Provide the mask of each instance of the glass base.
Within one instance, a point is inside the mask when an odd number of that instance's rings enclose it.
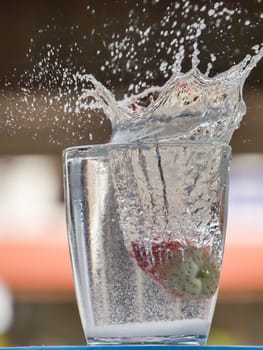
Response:
[[[165,336],[145,337],[141,336],[139,337],[104,337],[106,338],[100,337],[88,337],[87,340],[88,345],[140,345],[144,344],[159,345],[205,345],[207,337],[203,335],[183,335],[181,336]]]

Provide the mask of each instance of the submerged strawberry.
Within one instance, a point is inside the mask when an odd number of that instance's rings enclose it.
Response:
[[[148,274],[168,291],[179,296],[186,297],[211,297],[217,290],[219,278],[219,268],[208,247],[196,247],[190,244],[184,245],[178,241],[166,240],[168,241],[154,242],[146,246],[145,244],[131,241],[132,249],[130,256],[134,258],[141,269]]]

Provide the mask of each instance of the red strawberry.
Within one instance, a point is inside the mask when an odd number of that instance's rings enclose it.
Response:
[[[198,247],[188,244],[183,244],[178,241],[168,240],[166,241],[155,241],[149,244],[140,243],[135,241],[131,242],[132,247],[132,251],[129,255],[135,259],[139,267],[167,290],[173,294],[184,297],[211,297],[217,290],[219,278],[219,268],[208,247]]]

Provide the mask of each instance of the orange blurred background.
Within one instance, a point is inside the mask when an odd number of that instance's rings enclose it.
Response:
[[[55,17],[59,22],[58,27],[80,24],[84,26],[89,19],[83,15],[87,2],[78,0],[73,2],[59,1],[10,1],[0,3],[0,85],[1,89],[0,100],[0,289],[0,345],[58,345],[85,344],[75,299],[67,241],[63,196],[61,152],[63,148],[76,143],[61,128],[59,137],[61,144],[49,142],[48,137],[53,125],[48,119],[43,128],[38,130],[39,138],[34,140],[34,125],[28,129],[25,121],[19,126],[19,120],[16,120],[16,133],[8,132],[5,124],[4,105],[8,97],[16,104],[16,78],[13,74],[12,89],[4,83],[15,66],[17,74],[23,72],[28,64],[25,57],[33,33]],[[248,110],[239,130],[235,134],[231,144],[233,151],[233,159],[231,169],[227,236],[222,276],[217,306],[209,340],[209,344],[240,344],[263,345],[263,175],[263,142],[262,138],[263,122],[263,108],[262,63],[254,71],[245,87],[244,96]],[[111,128],[101,130],[98,122],[94,121],[87,127],[83,127],[84,142],[90,142],[87,135],[94,132],[93,143],[107,142]],[[250,12],[258,11],[261,1],[241,2]],[[102,11],[100,2],[92,1],[98,12]],[[89,68],[94,73],[100,74],[93,65],[91,59]],[[38,126],[38,109],[34,113],[36,130]],[[56,33],[50,31],[50,42],[56,40]],[[223,57],[221,63],[223,68],[227,57]],[[8,310],[3,313],[5,304]],[[90,24],[96,27],[96,21]],[[3,314],[1,322],[1,309]]]

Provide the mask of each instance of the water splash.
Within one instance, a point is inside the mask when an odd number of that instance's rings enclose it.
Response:
[[[214,77],[208,77],[208,74],[202,74],[198,68],[198,50],[192,58],[193,67],[188,73],[175,73],[163,87],[157,87],[149,89],[140,94],[124,100],[118,103],[121,118],[116,126],[112,141],[118,143],[143,140],[165,139],[171,141],[220,141],[229,143],[233,134],[246,112],[246,106],[242,96],[244,83],[252,70],[263,56],[263,48],[257,48],[258,53],[253,56],[248,55],[237,65]]]
[[[259,45],[257,54],[251,54],[240,63],[242,54],[238,45],[239,40],[234,28],[238,28],[244,37],[249,37],[252,46],[260,40],[254,36],[254,29],[260,25],[260,14],[249,14],[247,10],[236,3],[232,5],[221,1],[208,3],[204,1],[192,2],[186,0],[165,2],[145,0],[141,3],[133,1],[131,7],[126,9],[129,1],[117,1],[110,5],[116,7],[113,13],[119,9],[124,16],[109,18],[103,14],[104,18],[96,11],[95,1],[90,1],[86,7],[87,15],[92,24],[102,23],[90,28],[82,35],[81,40],[77,39],[80,28],[78,24],[65,28],[59,28],[54,20],[44,28],[40,28],[31,40],[27,56],[31,67],[20,76],[14,93],[8,94],[9,82],[6,83],[6,90],[2,92],[4,116],[0,124],[11,134],[15,134],[21,129],[34,130],[33,138],[38,139],[43,129],[48,131],[49,142],[68,145],[93,142],[95,138],[94,131],[100,125],[102,134],[110,120],[113,131],[112,142],[129,142],[141,139],[159,138],[166,139],[212,140],[214,138],[229,142],[232,134],[245,112],[245,106],[242,97],[242,88],[247,76],[262,56]],[[98,61],[96,78],[89,74],[85,61],[91,62]],[[223,73],[216,75],[222,56],[228,56],[228,65]],[[216,40],[221,43],[218,50],[210,44]],[[71,37],[67,46],[64,41],[65,35]],[[92,49],[97,41],[99,47],[95,53]],[[84,54],[86,46],[88,54]],[[118,22],[114,28],[114,21]]]

